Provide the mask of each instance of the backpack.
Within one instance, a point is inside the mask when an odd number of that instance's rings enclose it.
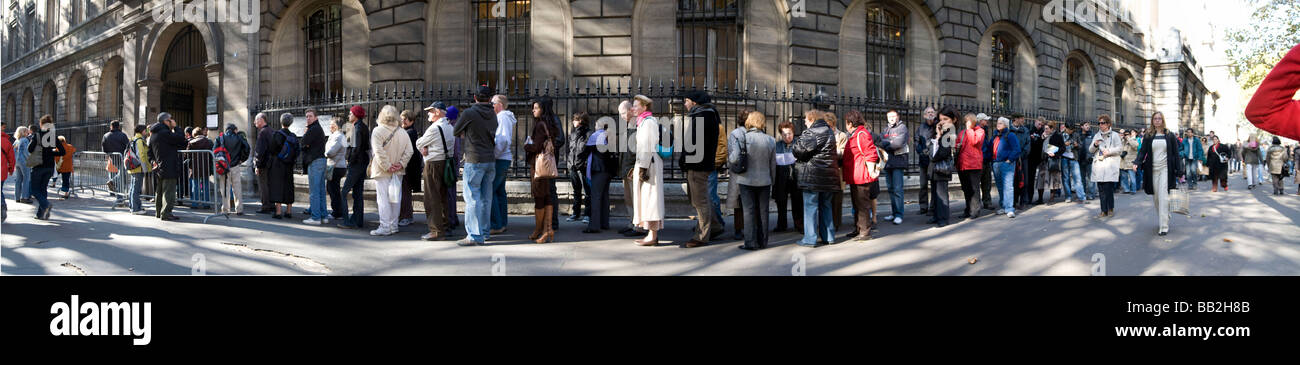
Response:
[[[131,141],[131,145],[126,151],[126,155],[124,159],[124,163],[125,167],[129,170],[134,170],[139,168],[142,166],[142,162],[138,154],[136,147],[140,139],[138,138]]]
[[[237,166],[248,160],[250,148],[242,138],[235,136],[234,139],[240,146],[238,154],[232,155],[229,154],[229,150],[227,147],[228,166]],[[215,143],[221,147],[225,147],[227,142],[226,135],[221,135]]]
[[[282,162],[291,163],[297,159],[298,155],[299,142],[297,137],[291,133],[289,133],[282,129],[276,133],[282,134],[285,138],[282,148],[277,156]]]
[[[218,144],[216,148],[213,149],[214,167],[215,172],[219,175],[225,175],[228,171],[229,167],[228,162],[230,156],[228,150],[222,145]]]

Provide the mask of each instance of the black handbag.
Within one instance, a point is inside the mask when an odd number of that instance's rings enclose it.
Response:
[[[747,162],[748,158],[747,149],[745,141],[745,133],[741,134],[740,143],[739,155],[736,162],[728,164],[728,169],[733,173],[741,174],[746,172],[747,168]]]

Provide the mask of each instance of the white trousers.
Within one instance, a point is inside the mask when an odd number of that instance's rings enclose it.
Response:
[[[1169,230],[1170,210],[1170,200],[1168,188],[1168,177],[1169,171],[1168,167],[1154,167],[1152,173],[1152,180],[1154,193],[1153,197],[1159,222],[1159,230],[1163,232]]]
[[[1258,184],[1262,177],[1258,175],[1259,169],[1259,164],[1247,164],[1245,170],[1245,177],[1247,181],[1248,185],[1253,185]]]
[[[377,190],[377,201],[379,217],[380,230],[396,231],[398,229],[397,222],[400,209],[400,198],[395,200],[390,199],[391,179],[401,179],[401,176],[394,175],[374,179]]]
[[[242,196],[242,172],[245,166],[236,166],[228,170],[227,174],[223,176],[217,175],[217,196],[221,207],[221,211],[225,213],[243,213]]]

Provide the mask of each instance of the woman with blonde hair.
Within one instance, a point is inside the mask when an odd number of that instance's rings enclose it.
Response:
[[[728,142],[734,148],[729,148],[727,162],[729,166],[736,166],[731,175],[733,186],[729,186],[729,190],[733,188],[738,190],[743,211],[744,219],[747,223],[744,235],[744,244],[738,247],[745,250],[754,250],[766,248],[768,243],[769,202],[771,198],[771,187],[775,178],[776,165],[775,148],[776,140],[762,131],[766,123],[766,117],[761,113],[756,111],[748,114],[744,122],[745,131],[739,138]],[[742,152],[746,158],[741,160]]]
[[[1143,171],[1143,188],[1146,193],[1153,196],[1159,223],[1158,236],[1164,236],[1169,232],[1170,210],[1169,191],[1177,188],[1177,177],[1182,175],[1184,171],[1184,165],[1182,159],[1178,158],[1180,145],[1176,135],[1166,129],[1164,118],[1162,112],[1155,112],[1151,118],[1151,127],[1146,131],[1144,139],[1136,160],[1135,165]]]
[[[384,105],[377,118],[377,125],[371,132],[371,146],[373,150],[373,158],[369,166],[369,177],[374,180],[377,190],[376,196],[380,220],[378,228],[369,232],[373,236],[387,236],[396,233],[399,228],[397,223],[401,200],[401,184],[407,163],[409,163],[414,151],[406,131],[400,126],[398,110],[393,105]]]
[[[653,102],[649,97],[642,95],[635,95],[630,111],[633,114],[637,129],[635,140],[636,151],[632,185],[634,190],[635,200],[633,210],[633,224],[647,230],[649,234],[643,239],[634,242],[641,246],[655,246],[658,242],[658,231],[663,228],[665,213],[663,183],[663,161],[656,148],[660,145],[660,125],[650,111]]]

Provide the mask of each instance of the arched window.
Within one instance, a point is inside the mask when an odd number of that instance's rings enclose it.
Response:
[[[742,21],[741,13],[742,5],[741,0],[680,0],[677,15],[677,22],[679,41],[679,63],[678,76],[680,85],[734,87],[740,74]]]
[[[475,44],[475,68],[477,80],[492,86],[501,93],[523,89],[530,78],[530,39],[531,0],[473,0],[472,4]]]
[[[1067,80],[1067,103],[1068,107],[1066,115],[1068,119],[1075,121],[1081,120],[1085,117],[1081,79],[1082,81],[1083,64],[1077,59],[1072,58],[1067,61],[1067,70],[1066,74]]]
[[[341,94],[342,90],[341,11],[341,5],[334,4],[324,7],[312,13],[308,18],[307,25],[304,29],[306,42],[305,46],[307,58],[306,77],[308,96],[313,97],[324,97]]]
[[[866,21],[867,45],[866,73],[867,77],[867,96],[871,98],[894,99],[902,99],[904,80],[904,68],[903,64],[905,52],[904,34],[906,30],[903,17],[894,11],[878,6],[874,6],[867,9]]]
[[[992,39],[992,77],[991,81],[992,87],[992,106],[1007,109],[1014,107],[1012,100],[1013,81],[1015,80],[1015,44],[1006,34],[995,34]]]
[[[1127,125],[1126,115],[1125,113],[1127,109],[1123,97],[1125,86],[1127,82],[1127,78],[1122,75],[1116,76],[1114,81],[1113,102],[1114,120],[1116,125]]]
[[[78,71],[69,78],[68,85],[69,92],[66,98],[67,104],[65,108],[67,114],[66,118],[68,122],[84,122],[87,118],[86,111],[87,89],[87,79],[84,74]]]

